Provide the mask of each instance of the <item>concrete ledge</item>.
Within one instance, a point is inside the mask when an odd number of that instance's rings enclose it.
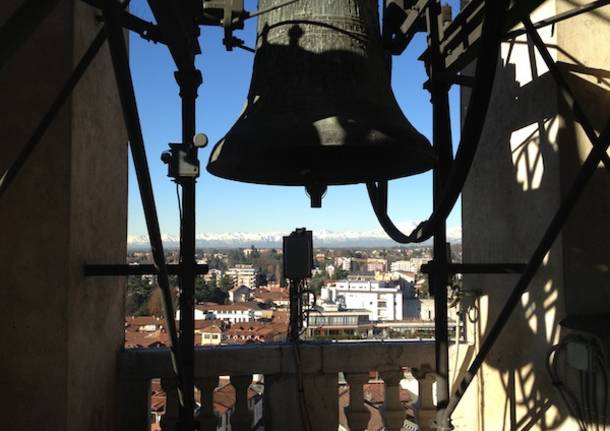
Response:
[[[434,364],[434,341],[400,341],[398,342],[375,342],[303,343],[297,346],[303,373],[321,373],[325,374],[343,372],[370,371],[381,371],[395,369],[399,367],[417,367]],[[240,345],[196,348],[195,357],[195,377],[202,377],[226,375],[275,374],[292,374],[296,372],[294,344],[273,344]],[[121,378],[125,380],[138,380],[172,376],[169,349],[130,349],[120,353]]]

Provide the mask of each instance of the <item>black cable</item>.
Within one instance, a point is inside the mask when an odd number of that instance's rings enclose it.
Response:
[[[178,206],[179,216],[179,220],[181,224],[183,219],[182,214],[182,208],[180,192],[179,185],[180,184],[176,183],[176,193]]]
[[[295,366],[297,374],[297,378],[298,400],[304,425],[306,431],[313,431],[311,421],[307,407],[304,386],[304,382],[302,366],[299,347],[299,340],[295,340],[292,344],[295,358]]]
[[[393,241],[404,244],[424,242],[433,236],[435,230],[440,223],[444,222],[453,208],[464,186],[478,148],[490,102],[501,45],[503,24],[508,6],[509,0],[486,1],[486,11],[480,40],[479,55],[476,65],[474,80],[475,84],[472,91],[471,98],[462,130],[460,143],[444,189],[438,205],[427,220],[420,223],[408,236],[401,232],[390,218],[387,212],[387,180],[377,183],[367,183],[367,189],[372,206],[380,224]]]
[[[557,389],[561,397],[571,416],[575,418],[581,431],[587,431],[582,418],[582,414],[579,407],[578,402],[575,397],[568,388],[565,387],[556,370],[557,358],[558,352],[563,348],[564,344],[556,345],[552,347],[547,355],[547,358],[545,366],[553,384]],[[567,400],[569,396],[571,400]]]

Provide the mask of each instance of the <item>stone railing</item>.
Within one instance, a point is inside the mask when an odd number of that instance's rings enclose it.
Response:
[[[426,373],[435,358],[433,342],[408,341],[397,342],[301,343],[296,350],[291,344],[269,344],[204,347],[196,349],[195,368],[196,386],[200,394],[200,408],[197,414],[200,430],[211,431],[218,429],[218,420],[213,409],[213,394],[218,385],[219,376],[228,376],[235,389],[236,400],[230,419],[232,431],[250,431],[253,424],[252,412],[248,405],[248,390],[254,374],[264,376],[263,409],[263,424],[266,431],[280,430],[307,431],[336,431],[339,427],[339,372],[343,373],[350,388],[349,404],[344,409],[350,431],[363,431],[367,429],[370,413],[362,389],[369,380],[369,371],[377,371],[384,384],[384,403],[380,411],[386,431],[401,431],[406,418],[406,410],[400,399],[400,382],[404,377],[405,368],[414,370],[413,374],[419,381],[419,396],[415,408],[421,430],[428,430],[435,411],[432,402],[432,373]],[[150,429],[150,405],[151,379],[160,379],[164,391],[168,394],[165,412],[160,424],[164,431],[176,430],[177,416],[176,385],[171,371],[169,355],[166,349],[129,349],[121,354],[121,380],[122,384],[121,431],[142,431]]]

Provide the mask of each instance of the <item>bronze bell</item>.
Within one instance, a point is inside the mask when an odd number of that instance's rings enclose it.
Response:
[[[312,197],[312,205],[320,201],[326,186],[385,180],[421,173],[432,168],[434,157],[430,142],[410,124],[401,111],[393,94],[380,37],[377,0],[302,0],[259,16],[256,52],[249,94],[242,113],[232,128],[213,148],[207,168],[210,173],[220,177],[246,182],[275,185],[306,186]],[[259,10],[282,4],[286,0],[259,0]]]

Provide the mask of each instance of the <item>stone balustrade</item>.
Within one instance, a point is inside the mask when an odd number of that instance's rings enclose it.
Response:
[[[406,410],[399,397],[401,380],[404,376],[404,370],[413,368],[419,371],[413,374],[418,379],[420,396],[415,409],[421,431],[427,430],[434,415],[432,400],[432,374],[421,371],[429,369],[434,359],[433,342],[419,341],[399,342],[348,342],[304,343],[298,345],[276,344],[239,345],[197,348],[195,359],[195,383],[199,393],[196,417],[202,431],[215,431],[219,424],[213,405],[213,394],[219,383],[219,376],[230,376],[230,381],[235,389],[235,403],[230,413],[231,431],[251,431],[253,424],[252,406],[248,406],[248,391],[254,375],[263,375],[263,425],[265,430],[322,431],[336,431],[339,427],[339,373],[343,373],[350,390],[350,402],[344,410],[350,431],[365,431],[371,415],[363,394],[363,387],[369,380],[369,372],[376,371],[384,382],[384,403],[380,413],[387,431],[400,431],[406,418]],[[161,426],[164,431],[176,430],[178,413],[175,380],[172,374],[169,355],[167,349],[129,349],[121,354],[121,431],[142,431],[150,429],[150,399],[152,379],[159,379],[167,397],[165,412],[161,420]]]

